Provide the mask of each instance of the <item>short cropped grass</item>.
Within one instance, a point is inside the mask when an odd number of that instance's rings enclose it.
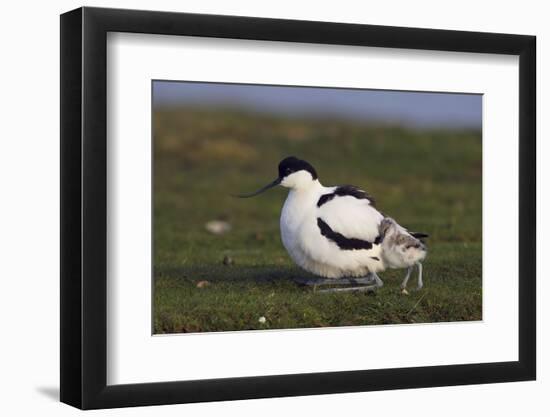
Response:
[[[201,332],[481,320],[482,316],[481,133],[474,130],[426,130],[328,120],[293,119],[218,110],[181,109],[156,109],[154,118],[154,333]],[[230,195],[254,190],[274,179],[278,161],[289,154],[308,160],[315,166],[324,185],[353,184],[365,189],[376,198],[378,208],[412,230],[429,233],[429,253],[424,265],[424,290],[410,292],[409,297],[400,293],[399,285],[406,271],[387,271],[380,274],[386,285],[375,293],[316,293],[295,283],[293,279],[312,276],[293,265],[279,238],[279,215],[287,190],[277,189],[252,199],[236,199]],[[229,232],[219,235],[208,232],[204,224],[211,220],[223,220],[232,226]],[[416,286],[416,271],[409,282],[410,290]]]

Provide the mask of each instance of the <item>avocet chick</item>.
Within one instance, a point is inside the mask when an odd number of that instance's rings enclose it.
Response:
[[[427,247],[421,239],[428,237],[425,233],[410,232],[391,218],[387,217],[381,221],[379,228],[379,233],[382,246],[381,255],[385,268],[398,269],[407,268],[407,273],[401,285],[402,293],[408,294],[406,287],[414,266],[418,266],[418,282],[417,289],[423,288],[422,273],[422,262],[425,258],[427,254]]]

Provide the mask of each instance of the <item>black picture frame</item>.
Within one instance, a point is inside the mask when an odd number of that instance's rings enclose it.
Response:
[[[84,7],[61,15],[61,355],[61,401],[82,409],[88,409],[336,393],[532,380],[536,378],[536,126],[536,38],[532,36],[273,19],[97,8]],[[362,46],[518,55],[519,62],[519,361],[505,362],[265,376],[119,385],[107,385],[106,301],[107,183],[106,41],[108,32],[121,32]]]

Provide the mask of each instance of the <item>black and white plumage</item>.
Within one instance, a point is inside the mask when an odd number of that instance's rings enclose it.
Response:
[[[280,224],[282,242],[293,261],[304,269],[324,278],[332,279],[371,276],[378,287],[384,285],[376,273],[388,268],[409,267],[405,262],[398,263],[399,245],[390,244],[395,238],[395,233],[406,233],[405,229],[394,223],[385,222],[385,217],[375,206],[374,199],[363,190],[350,185],[329,187],[323,186],[319,181],[316,170],[307,162],[294,157],[287,157],[281,161],[278,168],[280,174],[276,180],[252,194],[243,195],[239,197],[251,197],[279,185],[290,189],[281,213]],[[384,248],[390,252],[384,254]],[[386,244],[383,237],[387,238]],[[389,226],[381,229],[385,225]]]

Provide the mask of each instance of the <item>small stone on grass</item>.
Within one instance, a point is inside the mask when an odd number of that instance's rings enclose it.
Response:
[[[217,235],[221,235],[230,231],[231,230],[231,226],[232,225],[227,222],[219,220],[210,220],[212,221],[208,221],[205,225],[206,230],[213,234]]]

